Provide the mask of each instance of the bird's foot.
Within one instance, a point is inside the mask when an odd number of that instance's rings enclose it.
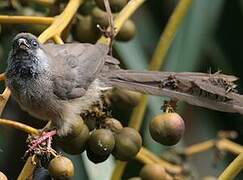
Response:
[[[57,134],[57,131],[55,130],[53,130],[48,132],[43,131],[40,136],[33,136],[28,139],[29,143],[28,145],[29,149],[26,151],[26,155],[27,154],[31,153],[36,154],[51,153],[55,151],[51,148],[51,144],[52,142],[53,136]]]

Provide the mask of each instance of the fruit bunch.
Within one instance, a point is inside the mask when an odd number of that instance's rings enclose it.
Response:
[[[72,32],[74,39],[80,42],[87,42],[92,43],[96,42],[101,35],[101,33],[97,26],[101,27],[102,29],[106,29],[109,25],[108,15],[107,15],[103,0],[90,0],[85,2],[85,4],[80,7],[78,11],[79,13],[77,16],[77,21]],[[136,27],[133,21],[129,19],[124,24],[121,29],[118,33],[115,39],[119,41],[128,41],[132,39],[135,35],[136,33]],[[109,0],[110,7],[112,12],[113,18],[116,17],[117,13],[128,3],[128,0]]]
[[[65,41],[68,37],[70,41],[73,40],[85,43],[95,43],[99,39],[102,34],[98,26],[105,30],[109,25],[108,17],[105,9],[103,0],[89,0],[80,6],[76,15],[76,16],[67,28],[62,32],[62,37]],[[8,7],[6,2],[3,8],[0,3],[0,11],[4,14],[12,15],[35,16],[47,16],[52,17],[57,15],[61,13],[66,5],[67,1],[63,0],[55,1],[51,7],[47,7],[39,6],[33,2],[24,0],[20,0],[13,4],[14,6]],[[3,33],[10,33],[17,29],[17,32],[22,31],[29,32],[38,36],[49,26],[46,25],[30,24],[26,25],[22,24],[20,25],[16,25],[13,29],[11,24],[3,24]],[[115,38],[118,41],[129,41],[135,36],[136,32],[136,27],[133,21],[129,19],[125,22],[123,26]],[[109,0],[109,2],[113,17],[114,18],[128,2],[128,0]],[[11,7],[11,11],[9,10]]]
[[[79,154],[86,150],[87,157],[94,163],[99,163],[105,161],[111,154],[118,159],[126,161],[134,158],[139,151],[142,145],[142,139],[139,133],[135,130],[131,128],[127,127],[123,127],[119,121],[113,118],[108,118],[108,117],[103,120],[102,125],[95,125],[91,123],[84,122],[83,120],[74,127],[71,133],[64,137],[57,138],[57,145],[65,152],[69,154]]]

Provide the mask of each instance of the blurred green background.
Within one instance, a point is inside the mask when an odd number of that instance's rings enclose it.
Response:
[[[243,53],[242,49],[243,35],[243,1],[217,0],[193,0],[192,6],[177,34],[167,56],[163,71],[195,71],[206,72],[210,69],[214,72],[221,70],[227,74],[233,74],[240,78],[238,82],[238,86],[239,92],[242,92],[243,74],[242,67]],[[114,46],[116,55],[122,62],[126,68],[137,69],[146,69],[160,36],[163,31],[167,21],[177,4],[177,0],[147,0],[132,17],[136,25],[137,31],[135,38],[128,42],[115,42]],[[242,118],[239,114],[231,114],[213,111],[180,103],[178,111],[184,119],[186,123],[186,130],[184,138],[179,144],[171,148],[181,149],[188,145],[214,138],[219,130],[235,130],[239,133],[239,137],[235,141],[241,144],[243,143]],[[11,180],[16,178],[24,164],[22,157],[26,149],[25,140],[27,135],[22,132],[0,126],[0,171],[4,172]],[[189,163],[193,168],[193,172],[194,179],[201,179],[206,176],[218,176],[227,165],[236,156],[228,154],[215,165],[215,149],[196,155],[189,158]],[[75,164],[76,172],[74,179],[110,179],[111,174],[114,167],[114,159],[110,158],[104,163],[96,165],[88,161],[85,155],[79,156],[70,156]],[[151,97],[149,103],[143,125],[140,132],[143,136],[143,144],[150,149],[161,156],[168,148],[158,144],[152,140],[148,132],[148,123],[153,117],[161,112],[160,108],[162,101],[166,98],[158,97]],[[4,72],[7,57],[10,47],[10,41],[15,34],[26,29],[18,25],[1,24],[0,45],[0,52],[1,72]],[[10,100],[3,114],[3,117],[21,121],[36,127],[41,127],[40,120],[33,121],[31,117],[19,109],[18,105],[12,100]],[[133,176],[137,176],[142,165],[134,161],[129,163],[122,179],[126,179]],[[116,108],[113,112],[114,116],[121,120],[123,124],[127,124],[131,110],[122,111]],[[14,10],[1,8],[0,14],[16,14]],[[35,9],[45,12],[46,10],[34,5]],[[242,179],[243,175],[237,178]],[[1,0],[1,4],[6,0]]]

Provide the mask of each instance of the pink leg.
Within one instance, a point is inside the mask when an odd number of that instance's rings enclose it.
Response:
[[[32,141],[31,142],[29,146],[29,148],[27,152],[27,153],[34,150],[35,148],[43,142],[47,140],[49,141],[47,141],[47,145],[50,149],[52,137],[57,134],[56,130],[53,130],[48,132],[43,132],[41,136],[37,139]]]

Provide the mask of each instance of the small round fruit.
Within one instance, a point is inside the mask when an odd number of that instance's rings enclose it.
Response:
[[[143,180],[170,180],[171,178],[166,172],[165,170],[161,165],[157,164],[148,164],[146,165],[141,169],[140,174],[139,174],[142,179]]]
[[[133,91],[122,89],[117,89],[117,88],[113,90],[113,94],[111,98],[112,98],[112,103],[116,103],[114,104],[120,109],[122,109],[127,110],[127,109],[135,107],[138,103],[141,96],[141,93]]]
[[[105,156],[109,155],[112,151],[115,145],[115,140],[114,136],[110,130],[108,129],[97,129],[99,130],[95,130],[91,135],[88,141],[88,146],[91,151],[95,154],[101,156]]]
[[[102,156],[98,155],[90,150],[91,149],[87,148],[86,151],[87,156],[89,160],[96,164],[99,163],[103,162],[107,159],[109,159],[107,158],[111,155],[110,154]]]
[[[81,116],[80,115],[79,119],[75,119],[75,122],[77,123],[73,124],[72,124],[70,132],[65,136],[63,136],[60,138],[64,141],[68,141],[68,142],[79,135],[83,130],[84,127],[85,129],[85,124]]]
[[[184,133],[185,129],[185,125],[183,120],[181,116],[180,116],[176,113],[165,113],[155,117],[150,123],[149,130],[152,137],[155,141],[164,145],[169,145],[167,146],[175,145],[181,138]]]
[[[136,156],[140,149],[142,145],[142,139],[140,135],[136,130],[132,128],[126,127],[127,128],[123,128],[115,133],[115,147],[112,153],[117,159],[126,161],[132,159]]]
[[[78,154],[82,153],[85,149],[86,143],[89,138],[89,130],[87,126],[85,125],[83,125],[83,127],[79,135],[68,141],[60,141],[59,145],[63,151],[69,154],[75,155],[73,154]]]
[[[119,41],[123,41],[125,42],[130,40],[135,36],[136,32],[136,26],[133,21],[129,19],[130,20],[128,20],[124,23],[122,27],[115,38],[115,39]]]
[[[97,27],[93,24],[92,17],[90,16],[83,16],[79,15],[78,18],[77,23],[75,27],[74,34],[73,34],[75,39],[79,41],[79,42],[83,42],[83,43],[87,42],[92,43],[96,42],[99,37],[100,37],[100,33]]]
[[[118,12],[127,4],[128,0],[109,0],[110,7],[112,12]],[[104,10],[106,10],[104,3],[104,0],[95,0],[96,3],[98,7]]]
[[[123,128],[123,127],[120,121],[114,118],[106,118],[105,121],[105,127],[109,129],[113,132],[117,132],[119,130]]]
[[[89,15],[93,9],[94,8],[96,7],[96,3],[92,0],[87,0],[89,1],[85,1],[84,4],[83,4],[79,7],[78,12],[82,15]]]
[[[62,156],[58,156],[56,157],[50,161],[48,168],[49,171],[51,175],[54,179],[68,179],[74,176],[74,167],[72,161],[66,157]]]
[[[0,171],[0,180],[7,180],[7,178],[5,174]]]
[[[91,131],[95,129],[97,125],[97,122],[95,117],[85,117],[84,121],[85,123],[89,129]]]
[[[109,26],[109,22],[108,17],[106,12],[97,7],[95,7],[92,11],[91,15],[93,20],[93,22],[95,26],[99,25],[103,28],[107,28]]]

